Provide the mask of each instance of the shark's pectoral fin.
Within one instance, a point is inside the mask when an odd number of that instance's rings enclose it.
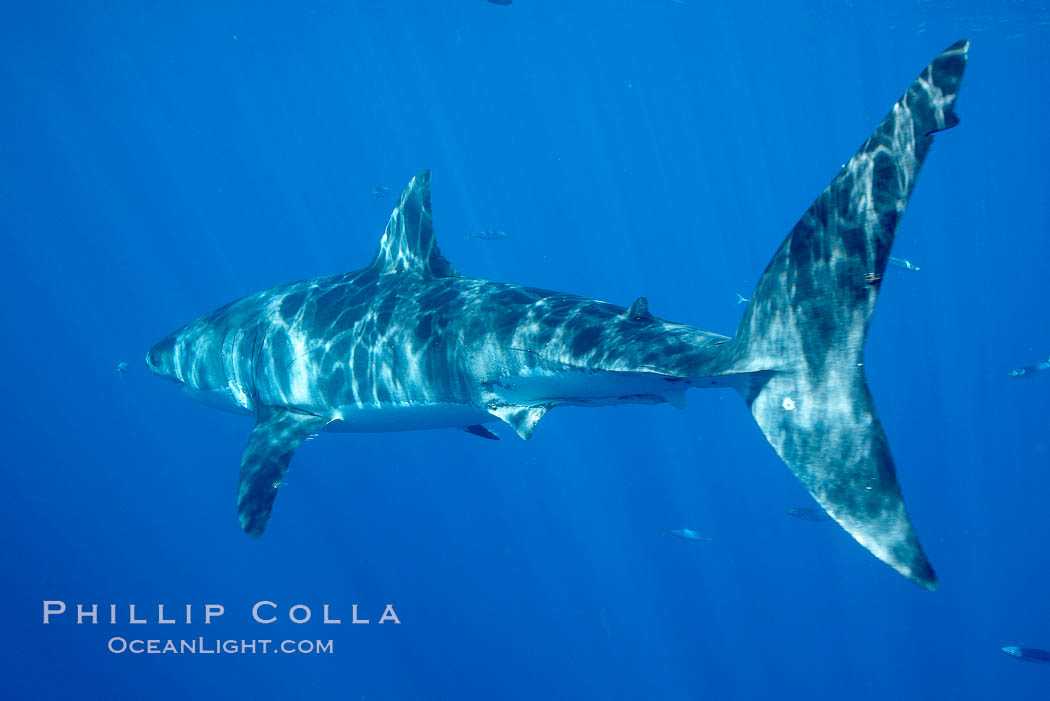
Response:
[[[498,418],[511,427],[521,438],[526,440],[530,438],[539,422],[552,407],[548,405],[536,405],[528,406],[508,404],[495,404],[488,407],[489,413]]]
[[[294,452],[303,440],[326,425],[330,419],[310,414],[301,413],[281,407],[262,407],[258,415],[258,421],[250,436],[242,458],[239,480],[239,490],[237,507],[241,526],[247,534],[254,537],[261,536],[267,524],[278,489]]]
[[[499,436],[488,429],[481,425],[471,425],[467,426],[457,427],[466,432],[490,440],[500,440]]]

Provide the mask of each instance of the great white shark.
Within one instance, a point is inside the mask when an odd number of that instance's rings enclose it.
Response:
[[[906,512],[889,447],[863,374],[863,347],[899,223],[935,133],[957,125],[954,107],[966,63],[968,41],[959,41],[934,58],[792,229],[758,282],[736,333],[731,337],[652,316],[643,297],[627,308],[574,295],[462,276],[440,253],[433,233],[429,171],[418,173],[403,190],[371,262],[362,270],[284,284],[229,303],[173,332],[150,349],[145,360],[152,372],[180,383],[187,394],[207,404],[257,417],[241,461],[237,507],[242,528],[250,536],[261,536],[293,453],[302,441],[317,431],[373,432],[458,427],[493,439],[483,424],[500,420],[526,440],[553,407],[672,402],[678,406],[686,389],[731,388],[740,393],[769,443],[824,510],[873,555],[923,588],[936,589],[936,578]]]

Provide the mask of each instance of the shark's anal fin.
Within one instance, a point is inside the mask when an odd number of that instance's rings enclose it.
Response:
[[[550,409],[551,405],[535,405],[527,406],[508,404],[493,404],[488,407],[489,413],[498,418],[508,425],[523,439],[528,440],[533,434],[538,423]]]
[[[479,437],[491,440],[500,440],[499,436],[488,429],[481,425],[471,425],[467,426],[458,427],[462,430],[473,435],[479,436]]]
[[[281,407],[262,407],[258,414],[258,420],[250,436],[242,458],[239,480],[239,489],[237,506],[241,527],[251,537],[260,537],[266,527],[278,489],[294,452],[303,440],[326,425],[329,420],[315,415],[297,412]]]

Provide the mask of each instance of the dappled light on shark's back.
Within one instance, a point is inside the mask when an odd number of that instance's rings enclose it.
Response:
[[[418,173],[403,190],[371,262],[361,270],[277,286],[225,305],[175,331],[149,351],[146,362],[154,373],[180,383],[188,396],[212,406],[257,417],[242,458],[237,505],[241,524],[247,534],[261,537],[295,449],[315,431],[372,432],[456,427],[486,440],[497,437],[483,425],[500,421],[526,440],[554,407],[668,403],[684,409],[684,393],[690,388],[732,388],[741,395],[769,443],[825,511],[871,553],[920,586],[933,590],[937,582],[907,516],[889,449],[863,375],[862,349],[897,227],[935,133],[957,124],[954,108],[969,45],[959,41],[930,64],[789,233],[756,286],[734,337],[656,317],[644,297],[625,307],[560,292],[464,277],[440,252],[433,230],[429,170]],[[699,533],[682,528],[676,536],[701,541]]]

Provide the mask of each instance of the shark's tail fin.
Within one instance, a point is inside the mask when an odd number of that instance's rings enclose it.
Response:
[[[735,369],[750,373],[750,382],[740,388],[759,426],[775,450],[828,514],[874,555],[922,587],[936,589],[936,577],[920,546],[905,509],[889,448],[863,375],[863,345],[896,230],[935,132],[957,125],[953,109],[966,62],[968,42],[962,40],[948,48],[929,65],[791,231],[760,279],[730,350]]]

